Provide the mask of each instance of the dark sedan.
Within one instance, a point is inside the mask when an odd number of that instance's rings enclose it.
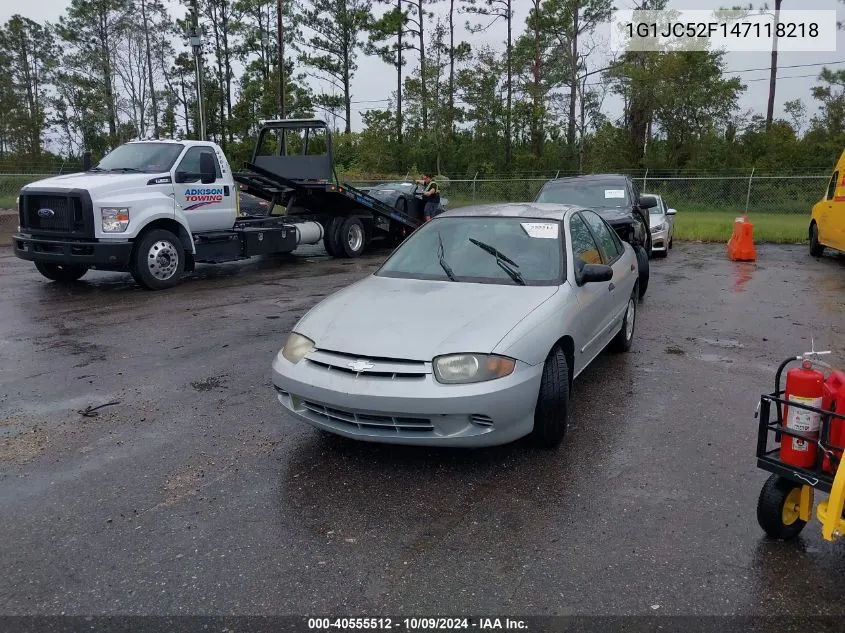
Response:
[[[360,189],[373,197],[389,205],[399,211],[417,218],[422,218],[422,212],[425,204],[422,198],[422,187],[417,183],[405,181],[406,182],[385,182]],[[442,210],[446,209],[448,200],[441,195],[440,205]]]

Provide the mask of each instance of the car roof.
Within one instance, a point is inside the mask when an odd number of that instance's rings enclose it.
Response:
[[[630,179],[627,175],[615,173],[603,173],[601,174],[592,174],[564,177],[551,179],[545,183],[545,185],[556,184],[563,184],[569,182],[587,182],[596,181],[619,180],[624,180],[626,181]]]
[[[496,203],[472,205],[449,210],[436,217],[499,217],[528,218],[558,220],[563,220],[570,211],[587,210],[586,207],[564,204],[527,202],[525,203]]]

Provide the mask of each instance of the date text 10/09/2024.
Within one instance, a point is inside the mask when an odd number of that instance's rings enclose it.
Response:
[[[373,618],[352,617],[350,618],[308,618],[308,629],[314,631],[347,630],[426,630],[433,631],[456,630],[517,630],[528,631],[528,625],[524,620],[508,618],[437,618],[433,617],[413,618],[387,618],[383,617]]]

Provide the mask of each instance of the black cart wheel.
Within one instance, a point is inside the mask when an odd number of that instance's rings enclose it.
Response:
[[[638,288],[636,283],[630,297],[620,330],[611,342],[611,350],[617,352],[626,352],[630,350],[632,346],[636,320],[636,306],[638,298]]]
[[[638,262],[639,274],[638,284],[639,288],[639,298],[642,299],[646,293],[648,286],[650,274],[649,259],[647,252],[640,246],[634,246]]]
[[[546,449],[553,449],[560,445],[565,435],[568,424],[569,384],[569,370],[565,354],[558,345],[552,351],[546,361],[543,372],[535,411],[534,426],[530,436],[531,441],[535,446]]]
[[[811,223],[809,234],[809,247],[811,256],[816,257],[821,257],[824,253],[825,247],[818,241],[818,227],[815,221]]]
[[[338,255],[348,258],[354,258],[359,256],[364,252],[366,243],[366,230],[362,221],[356,217],[346,217],[338,226],[336,242],[339,250]]]
[[[78,280],[87,273],[88,267],[81,265],[69,265],[49,263],[36,261],[35,266],[39,273],[48,279],[59,282],[68,283]]]
[[[767,480],[762,489],[759,498],[757,508],[757,517],[759,525],[766,533],[770,537],[783,540],[789,540],[797,537],[807,523],[800,519],[798,509],[801,492],[801,486],[777,475],[772,474]]]
[[[178,237],[169,231],[161,229],[155,229],[143,235],[141,239],[137,242],[133,251],[132,262],[132,274],[136,281],[143,287],[150,290],[160,290],[172,287],[179,283],[185,267],[185,256],[184,247]]]

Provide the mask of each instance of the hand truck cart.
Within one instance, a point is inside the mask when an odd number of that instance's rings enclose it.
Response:
[[[845,468],[838,468],[843,452],[845,424],[845,388],[838,387],[836,391],[825,382],[825,396],[822,408],[809,405],[781,388],[781,378],[787,365],[798,360],[807,369],[814,365],[830,368],[832,366],[811,357],[829,353],[812,351],[783,361],[776,371],[775,391],[761,396],[755,415],[759,419],[756,458],[758,468],[771,473],[760,492],[757,508],[757,518],[760,526],[769,537],[787,540],[797,537],[812,517],[815,490],[828,494],[828,499],[817,504],[816,515],[821,524],[823,539],[834,542],[845,533],[845,518],[842,513],[845,502]],[[784,460],[784,449],[786,442],[793,442],[792,437],[800,441],[792,445],[808,446],[804,442],[817,447],[814,463],[798,466]],[[818,432],[805,432],[790,427],[784,413],[787,408],[791,415],[814,416],[819,423]],[[837,378],[839,385],[845,372],[833,371],[828,378]],[[774,447],[768,445],[773,433]]]

